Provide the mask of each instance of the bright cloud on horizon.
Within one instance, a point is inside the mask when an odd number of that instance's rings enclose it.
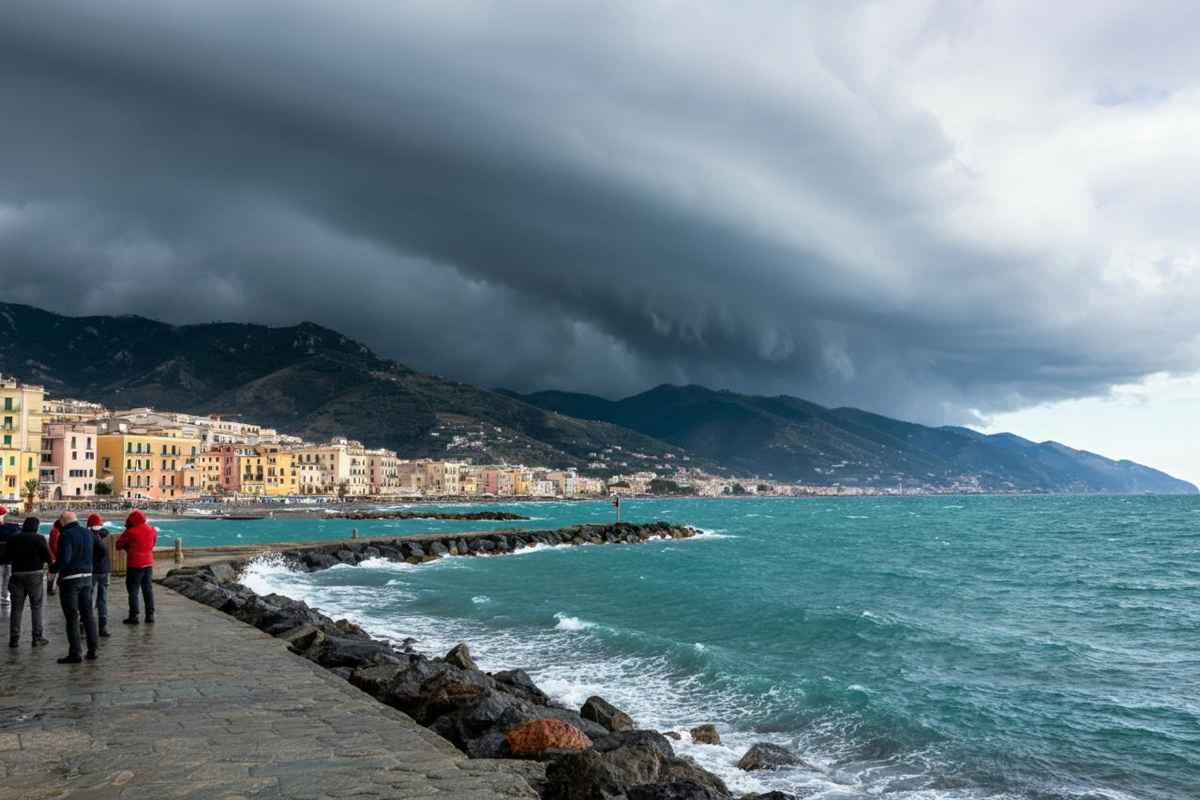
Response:
[[[932,423],[971,423],[1132,459],[1198,479],[1191,377],[1200,369],[1200,235],[1194,223],[1194,187],[1200,184],[1200,20],[1192,3],[1097,2],[1080,9],[1028,1],[815,3],[541,2],[180,2],[16,2],[0,21],[0,269],[6,299],[69,313],[137,313],[173,321],[241,320],[284,324],[308,318],[341,330],[412,366],[495,387],[572,389],[620,396],[666,381],[805,397]]]

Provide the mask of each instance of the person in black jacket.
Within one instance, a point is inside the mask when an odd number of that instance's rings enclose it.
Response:
[[[6,521],[8,510],[0,504],[0,605],[6,605],[10,603],[9,580],[11,573],[11,560],[7,552],[7,542],[21,531],[20,526]]]
[[[57,660],[63,664],[73,664],[82,662],[80,652],[80,617],[82,619],[88,647],[86,656],[87,660],[95,660],[98,641],[96,624],[92,604],[92,577],[95,552],[100,545],[98,538],[78,523],[76,515],[69,511],[63,513],[60,518],[62,529],[58,544],[57,560],[52,568],[57,574],[61,606],[64,614],[69,645],[68,655]]]
[[[39,533],[39,519],[31,517],[25,519],[19,533],[8,541],[8,554],[11,561],[12,573],[9,584],[12,600],[10,623],[10,647],[18,647],[22,614],[27,598],[30,605],[32,628],[32,645],[36,647],[50,644],[43,634],[43,595],[45,567],[52,561],[46,538]]]

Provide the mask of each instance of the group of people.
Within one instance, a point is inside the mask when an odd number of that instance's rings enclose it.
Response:
[[[40,519],[30,516],[19,525],[7,521],[8,510],[0,505],[0,604],[11,605],[9,647],[18,648],[25,604],[30,606],[33,647],[48,645],[43,622],[44,596],[58,594],[65,621],[69,651],[58,663],[68,664],[97,659],[99,640],[108,637],[108,594],[111,560],[107,539],[110,534],[101,516],[93,512],[82,526],[74,512],[63,512],[54,523],[48,537],[40,533]],[[126,585],[129,597],[129,614],[123,621],[127,625],[141,624],[141,607],[144,603],[146,623],[155,623],[155,612],[152,577],[157,532],[136,509],[126,518],[124,530],[112,545],[127,554]],[[88,649],[83,653],[81,635]]]

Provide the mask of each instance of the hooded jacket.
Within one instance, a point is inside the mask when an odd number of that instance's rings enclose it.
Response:
[[[26,519],[24,524],[19,532],[9,540],[9,554],[11,558],[14,573],[41,572],[52,560],[46,538],[39,533],[38,519],[30,517]]]
[[[77,522],[72,522],[63,528],[59,537],[57,560],[52,570],[58,574],[60,582],[76,575],[89,575],[93,572],[94,556],[98,541],[92,533]]]
[[[135,510],[127,518],[125,523],[126,529],[118,538],[115,543],[116,549],[127,551],[127,568],[141,568],[153,566],[154,561],[153,552],[157,537],[157,531],[146,523],[146,518],[142,512]]]
[[[111,554],[107,544],[108,530],[101,525],[87,528],[96,541],[93,569],[93,573],[111,573]]]

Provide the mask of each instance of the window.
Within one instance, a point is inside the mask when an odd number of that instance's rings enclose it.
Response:
[[[4,397],[4,410],[9,411],[13,410],[13,398],[9,397]]]
[[[77,437],[72,435],[71,440],[71,445],[72,449],[77,448]]]
[[[3,444],[6,446],[11,446],[12,442],[12,435],[3,435]]]
[[[103,465],[105,469],[111,469],[111,464],[109,456],[104,458],[104,463]]]

